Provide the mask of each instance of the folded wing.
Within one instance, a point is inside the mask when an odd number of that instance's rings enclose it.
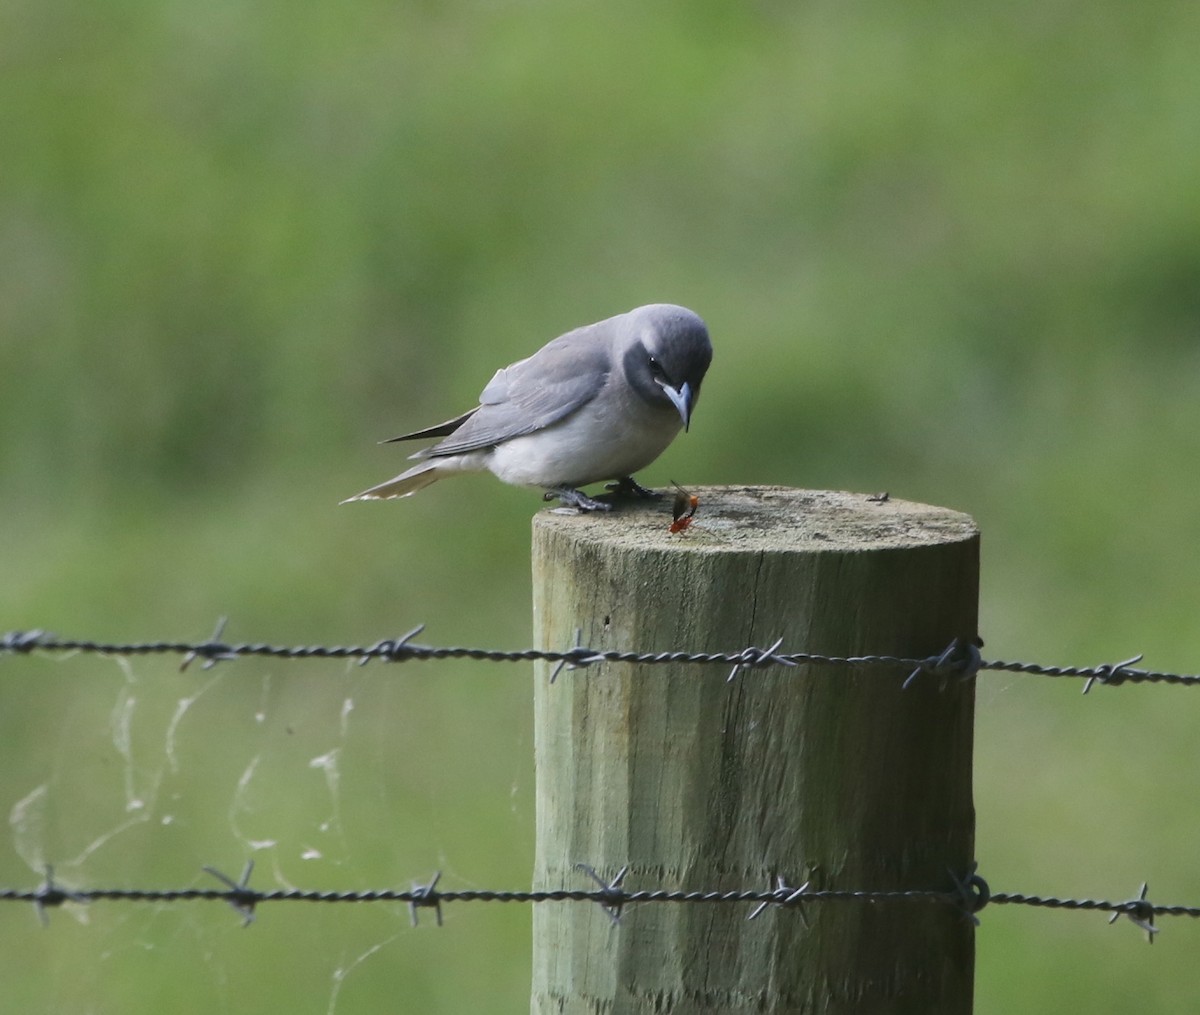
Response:
[[[482,392],[478,408],[445,423],[398,439],[447,435],[441,442],[412,456],[416,458],[441,457],[487,448],[511,439],[538,431],[559,422],[591,401],[603,388],[613,367],[610,343],[593,330],[596,326],[588,326],[558,337],[530,357],[498,371]]]

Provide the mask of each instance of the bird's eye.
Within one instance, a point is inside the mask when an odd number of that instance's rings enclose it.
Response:
[[[649,368],[653,376],[657,378],[662,378],[666,376],[666,373],[661,364],[656,358],[652,357],[649,360]]]

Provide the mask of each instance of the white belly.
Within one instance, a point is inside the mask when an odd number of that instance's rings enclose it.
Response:
[[[614,405],[611,412],[597,408],[594,401],[563,422],[539,432],[507,441],[491,450],[486,467],[500,479],[511,484],[547,489],[564,486],[574,488],[595,482],[629,476],[651,463],[664,451],[681,429],[682,423],[674,409],[660,410],[639,401]]]

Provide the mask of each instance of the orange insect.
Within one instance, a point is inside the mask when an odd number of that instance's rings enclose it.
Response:
[[[677,492],[674,499],[672,512],[673,519],[668,531],[673,534],[685,531],[691,523],[698,507],[699,498],[672,481]]]

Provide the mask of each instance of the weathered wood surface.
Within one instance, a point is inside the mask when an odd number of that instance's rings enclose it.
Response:
[[[951,888],[949,871],[964,872],[973,857],[972,755],[973,683],[920,678],[905,692],[900,668],[800,666],[749,669],[727,683],[728,666],[602,664],[564,671],[551,686],[549,664],[535,671],[537,798],[536,888],[592,887],[575,865],[584,862],[609,878],[628,865],[624,887],[727,890],[812,882],[813,888],[870,889]],[[533,545],[535,642],[540,649],[565,649],[581,629],[581,643],[593,649],[732,651],[785,639],[781,651],[926,657],[977,631],[978,533],[970,517],[945,509],[895,500],[873,503],[864,495],[771,488],[696,488],[701,506],[689,531],[670,535],[670,501],[623,504],[611,514],[585,516],[544,511],[535,517]],[[532,1011],[537,1012],[970,1012],[974,934],[962,912],[929,902],[809,904],[804,913],[774,906],[749,923],[750,905],[645,904],[629,908],[616,925],[597,906],[549,902],[535,907]]]

